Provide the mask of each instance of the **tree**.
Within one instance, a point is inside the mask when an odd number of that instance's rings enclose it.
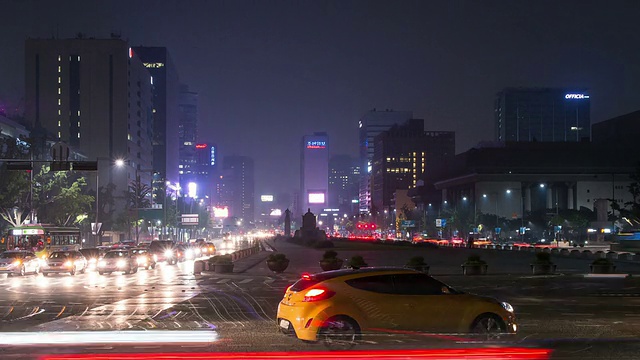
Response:
[[[34,174],[33,181],[33,186],[34,206],[40,220],[40,222],[55,224],[60,226],[81,225],[87,219],[87,215],[90,211],[95,200],[94,196],[92,196],[86,193],[86,182],[84,178],[74,173],[65,171],[51,172],[48,166],[43,166],[37,174]]]
[[[129,218],[129,224],[133,221],[135,232],[135,236],[136,244],[139,240],[141,226],[144,222],[144,220],[140,219],[139,212],[140,209],[149,208],[151,207],[151,202],[150,197],[152,193],[152,189],[148,184],[141,183],[139,175],[134,182],[133,180],[128,186],[128,190],[125,194],[127,201],[127,208],[130,209],[129,215],[133,215],[134,219]]]
[[[31,200],[29,188],[30,174],[28,171],[7,170],[6,162],[0,166],[0,216],[6,221],[13,226],[19,226],[25,219],[31,210]],[[0,158],[7,159],[24,159],[28,158],[30,146],[29,140],[21,137],[17,140],[13,138],[4,137],[0,137]]]

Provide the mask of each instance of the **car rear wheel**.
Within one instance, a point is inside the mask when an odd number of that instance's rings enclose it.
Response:
[[[488,340],[496,339],[500,338],[500,335],[506,332],[506,326],[501,318],[494,314],[484,314],[477,317],[474,321],[471,327],[471,332],[477,334],[482,337]]]
[[[356,345],[356,341],[359,337],[360,333],[360,329],[357,323],[352,319],[342,316],[337,316],[327,320],[320,329],[318,335],[318,340],[322,342],[328,348],[334,350],[347,350],[352,348]]]

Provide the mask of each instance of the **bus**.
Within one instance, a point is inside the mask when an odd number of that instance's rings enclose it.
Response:
[[[39,258],[45,258],[52,252],[58,250],[79,250],[81,246],[81,236],[80,229],[72,227],[61,227],[45,224],[30,224],[17,227],[10,228],[5,240],[0,245],[5,250],[23,249],[35,252]]]

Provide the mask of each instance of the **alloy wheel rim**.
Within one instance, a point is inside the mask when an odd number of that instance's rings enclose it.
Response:
[[[327,346],[332,347],[351,347],[354,345],[356,337],[356,330],[354,326],[348,321],[337,320],[335,321],[330,321],[324,331],[324,341]]]

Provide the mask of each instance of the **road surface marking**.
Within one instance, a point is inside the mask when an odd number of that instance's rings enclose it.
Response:
[[[239,284],[245,284],[254,280],[251,278],[248,279],[245,279],[239,282]]]

